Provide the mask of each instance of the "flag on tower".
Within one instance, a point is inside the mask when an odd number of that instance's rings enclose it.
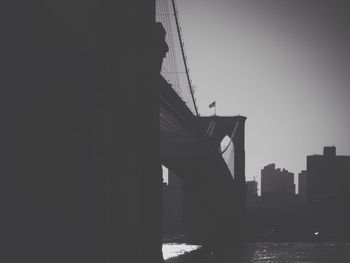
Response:
[[[215,112],[214,114],[216,117],[216,101],[215,101],[210,104],[209,105],[209,109],[212,108],[214,108]]]
[[[212,102],[210,105],[209,103],[209,108],[217,107],[216,106],[216,101]]]

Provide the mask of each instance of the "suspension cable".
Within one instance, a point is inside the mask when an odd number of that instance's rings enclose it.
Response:
[[[178,35],[181,49],[182,57],[183,57],[186,74],[186,75],[190,90],[192,99],[194,106],[197,117],[199,115],[197,107],[195,100],[193,89],[191,81],[189,74],[189,71],[186,58],[184,49],[184,45],[181,34],[181,30],[179,24],[178,12],[175,4],[175,0],[171,0],[173,8],[175,19]]]

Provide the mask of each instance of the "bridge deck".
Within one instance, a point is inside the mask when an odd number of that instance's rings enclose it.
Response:
[[[181,99],[174,91],[170,85],[165,80],[160,92],[160,145],[161,159],[165,164],[174,161],[192,160],[217,159],[224,162],[217,148],[211,138],[207,136],[201,122],[198,121],[198,117],[194,116],[183,101]]]

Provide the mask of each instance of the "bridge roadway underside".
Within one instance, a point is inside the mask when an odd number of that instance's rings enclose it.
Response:
[[[220,154],[217,147],[205,133],[198,118],[201,118],[193,115],[187,107],[167,83],[164,83],[161,93],[160,110],[160,150],[161,160],[164,165],[182,178],[185,184],[184,209],[184,229],[186,234],[192,241],[211,246],[219,245],[223,243],[240,241],[241,239],[239,231],[240,227],[240,221],[242,216],[239,210],[240,196],[238,196],[239,185],[235,182],[224,160]]]

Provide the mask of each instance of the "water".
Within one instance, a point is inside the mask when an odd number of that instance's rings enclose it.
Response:
[[[226,263],[350,263],[350,243],[248,243],[244,248],[222,252],[220,253],[206,252],[196,246],[192,246],[187,244],[166,244],[163,246],[164,256],[169,263]]]

